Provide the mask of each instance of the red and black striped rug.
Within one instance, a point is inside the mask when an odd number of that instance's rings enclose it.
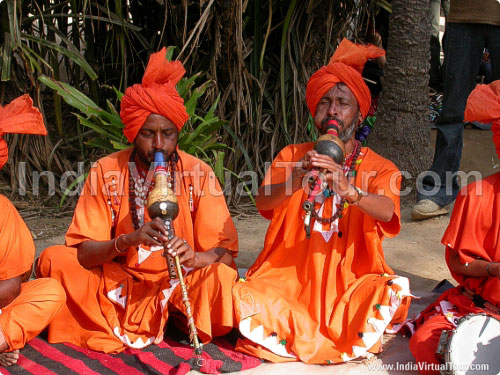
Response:
[[[20,358],[17,364],[6,368],[0,368],[0,374],[5,375],[29,374],[38,375],[94,375],[98,374],[109,375],[124,374],[128,375],[153,374],[183,375],[192,369],[203,373],[214,374],[234,372],[256,367],[263,362],[259,359],[234,351],[234,346],[224,338],[218,338],[203,347],[203,355],[201,360],[194,358],[193,348],[175,341],[167,339],[159,345],[153,345],[141,350],[129,349],[119,354],[114,355],[101,353],[81,348],[71,344],[50,344],[42,338],[38,337],[27,344],[20,352]]]

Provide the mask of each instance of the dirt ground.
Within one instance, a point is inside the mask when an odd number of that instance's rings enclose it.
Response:
[[[449,221],[450,214],[432,219],[418,222],[412,221],[410,215],[411,207],[403,207],[402,212],[402,229],[398,237],[384,240],[384,249],[386,258],[390,266],[399,274],[410,278],[413,290],[426,291],[431,291],[437,283],[443,279],[453,282],[444,260],[444,247],[440,244],[440,240],[446,228]],[[498,171],[499,164],[491,138],[491,132],[473,129],[466,129],[465,136],[465,142],[461,167],[464,172],[479,171],[483,177]],[[265,235],[269,222],[258,215],[246,212],[245,215],[237,215],[234,219],[239,235],[240,253],[236,261],[239,268],[248,268],[253,262],[262,248]],[[64,243],[64,234],[71,220],[71,216],[55,217],[49,217],[32,214],[26,221],[31,230],[39,252],[49,245]],[[16,202],[23,212],[29,212],[24,203]],[[436,136],[434,130],[432,136]]]

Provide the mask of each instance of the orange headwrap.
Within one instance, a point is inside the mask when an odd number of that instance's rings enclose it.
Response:
[[[120,116],[125,126],[123,132],[129,142],[133,142],[139,131],[151,113],[155,113],[164,116],[174,123],[179,131],[189,118],[186,111],[183,100],[179,95],[175,87],[177,83],[185,73],[185,69],[180,61],[168,61],[166,57],[166,50],[165,46],[162,50],[151,55],[142,80],[142,84],[135,84],[127,89],[122,99],[121,106]]]
[[[363,119],[367,115],[370,108],[371,98],[370,92],[362,77],[361,73],[365,64],[368,59],[383,56],[385,51],[373,45],[361,45],[355,44],[344,38],[338,47],[327,65],[316,71],[309,79],[306,89],[306,99],[307,105],[312,116],[315,117],[317,104],[327,91],[336,84],[342,82],[346,84],[353,93],[357,100]]]
[[[8,133],[20,133],[27,134],[48,135],[43,121],[43,117],[38,109],[33,106],[32,100],[28,94],[22,96],[17,98],[4,107],[0,106],[0,169],[4,166],[8,159],[8,148],[7,144],[3,138],[3,134]]]
[[[481,84],[474,89],[469,96],[467,102],[464,116],[464,120],[468,122],[477,121],[483,123],[492,123],[493,141],[495,145],[498,157],[500,158],[500,80],[497,80],[488,85]]]

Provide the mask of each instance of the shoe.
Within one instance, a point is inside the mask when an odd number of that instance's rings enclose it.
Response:
[[[426,219],[441,215],[444,215],[448,213],[447,209],[445,207],[441,207],[434,202],[428,199],[419,200],[412,210],[412,219],[419,220]]]
[[[491,124],[486,124],[478,122],[468,122],[464,123],[464,128],[466,128],[470,126],[470,128],[474,129],[485,130],[491,130]]]

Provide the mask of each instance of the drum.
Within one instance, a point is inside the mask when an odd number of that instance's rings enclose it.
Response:
[[[442,374],[451,375],[473,375],[500,374],[500,321],[493,317],[486,314],[469,314],[458,320],[457,325],[455,329],[442,332],[436,353],[442,358],[443,363],[439,369]]]

